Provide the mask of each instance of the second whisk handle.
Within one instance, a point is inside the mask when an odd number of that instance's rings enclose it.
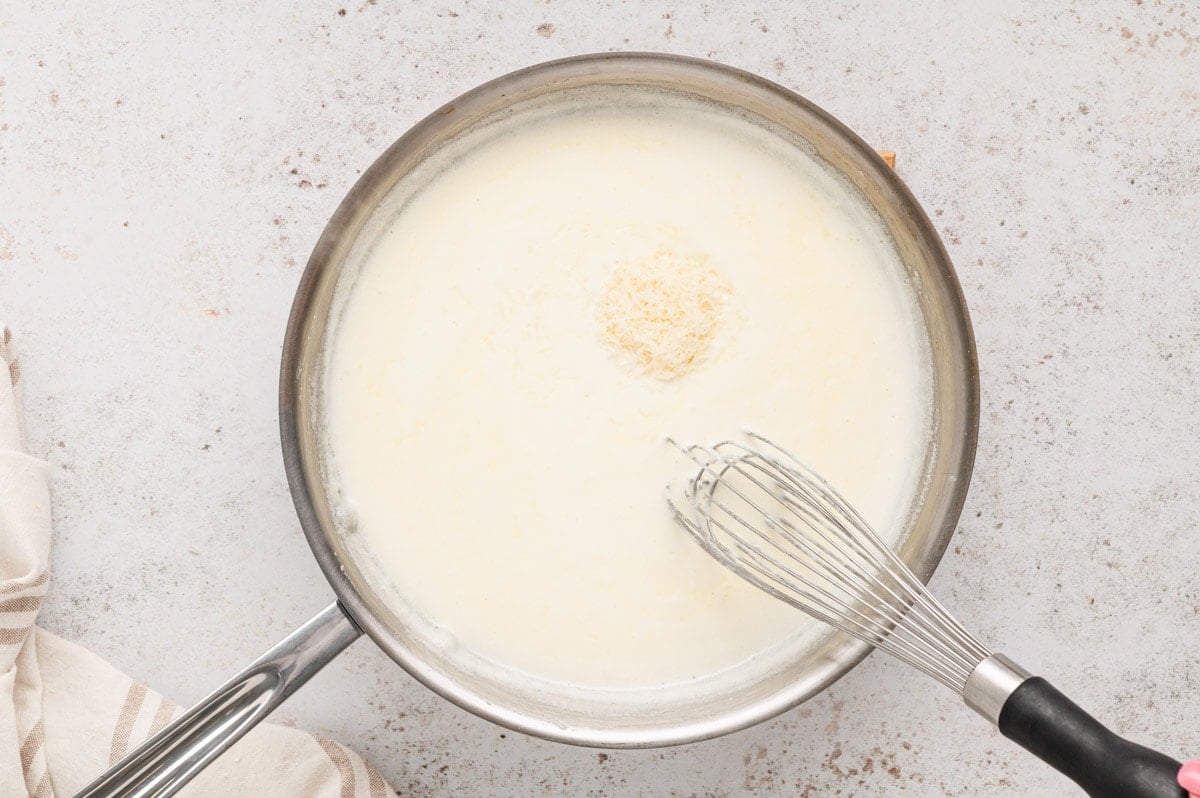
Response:
[[[1031,677],[1020,684],[1005,702],[999,714],[997,725],[1002,734],[1020,745],[1076,782],[1093,798],[1187,798],[1187,793],[1178,785],[1177,778],[1181,763],[1165,755],[1119,737],[1089,715],[1041,677]]]

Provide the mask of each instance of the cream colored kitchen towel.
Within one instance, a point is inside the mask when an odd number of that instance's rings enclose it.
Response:
[[[47,464],[25,454],[19,399],[21,376],[9,331],[0,324],[0,675],[0,796],[71,796],[178,714],[180,708],[82,648],[38,628],[34,623],[49,579],[50,521]],[[382,798],[395,795],[379,774],[356,755],[335,742],[284,726],[264,725],[250,732],[179,794],[196,798],[334,796],[341,798]]]

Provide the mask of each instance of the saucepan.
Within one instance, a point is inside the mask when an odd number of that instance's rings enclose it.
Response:
[[[526,68],[478,87],[432,113],[386,150],[349,191],[317,242],[297,289],[284,340],[278,401],[284,464],[301,527],[337,599],[333,603],[90,785],[83,795],[166,796],[176,791],[363,633],[415,678],[456,705],[507,728],[558,742],[598,747],[635,748],[674,745],[719,736],[773,717],[820,692],[867,656],[868,646],[832,630],[798,657],[718,692],[666,692],[653,698],[599,696],[534,689],[491,671],[468,666],[426,635],[419,634],[400,610],[356,538],[353,521],[338,510],[337,490],[323,463],[322,361],[336,315],[337,297],[386,219],[403,200],[407,175],[434,152],[468,130],[559,93],[637,85],[688,96],[789,133],[852,184],[875,210],[899,253],[921,312],[932,360],[933,398],[932,435],[920,488],[899,547],[901,557],[923,580],[930,577],[951,537],[966,494],[974,458],[978,418],[977,364],[970,322],[952,265],[931,223],[911,193],[873,149],[832,116],[797,94],[755,75],[707,61],[657,54],[622,53],[579,56]]]

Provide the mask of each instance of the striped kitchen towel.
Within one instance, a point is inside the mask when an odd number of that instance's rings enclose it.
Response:
[[[38,628],[34,623],[49,580],[50,514],[46,463],[26,454],[21,430],[20,365],[12,350],[10,332],[0,324],[0,796],[28,795],[43,798],[72,795],[179,714],[180,707],[131,679],[89,651]],[[290,727],[263,724],[248,735],[180,792],[185,796],[262,796],[337,796],[341,798],[385,798],[395,795],[376,770],[339,744]]]

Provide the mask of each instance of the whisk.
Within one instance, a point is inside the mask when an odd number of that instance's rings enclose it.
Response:
[[[834,488],[790,453],[762,436],[747,432],[749,443],[728,440],[710,447],[678,446],[700,468],[685,484],[672,486],[667,498],[676,519],[707,552],[733,572],[774,597],[901,660],[958,693],[967,705],[996,725],[1000,732],[1075,781],[1093,798],[1187,798],[1176,779],[1182,764],[1167,756],[1121,738],[1100,724],[1042,678],[1034,677],[1002,654],[992,652],[953,617],[862,517]]]

